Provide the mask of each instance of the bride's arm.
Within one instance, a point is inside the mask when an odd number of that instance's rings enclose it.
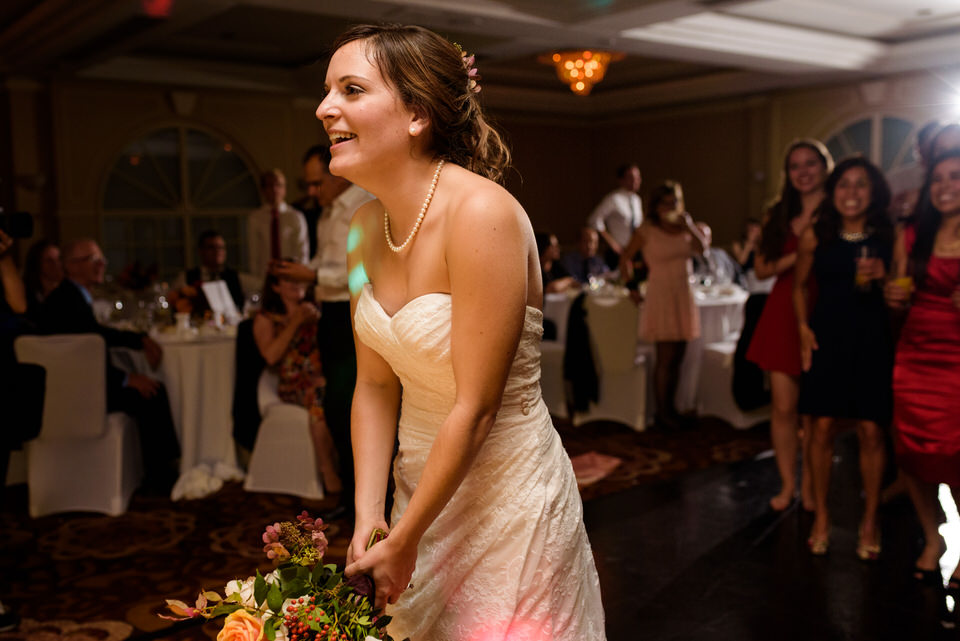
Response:
[[[374,546],[360,562],[347,569],[347,574],[372,570],[377,589],[378,602],[393,602],[408,585],[414,568],[419,540],[450,499],[464,478],[495,421],[508,374],[520,339],[526,310],[528,261],[533,235],[522,208],[504,191],[491,187],[475,194],[448,217],[445,246],[452,300],[451,353],[457,392],[453,409],[439,429],[416,489],[404,514],[385,541]]]
[[[354,338],[357,360],[357,377],[351,412],[351,435],[355,466],[355,502],[356,518],[354,534],[347,554],[348,564],[363,556],[367,542],[374,528],[388,529],[384,516],[387,486],[397,429],[397,419],[400,402],[401,388],[399,381],[392,369],[377,352],[365,345],[359,338],[354,327]],[[348,254],[349,274],[365,273],[362,242]],[[362,284],[358,277],[351,280],[351,319],[353,319]],[[363,237],[362,229],[368,228],[362,209],[355,215],[350,232]]]

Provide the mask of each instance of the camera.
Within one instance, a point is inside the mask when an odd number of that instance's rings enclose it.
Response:
[[[28,238],[32,237],[34,227],[32,215],[28,212],[6,212],[0,206],[0,229],[13,238]]]

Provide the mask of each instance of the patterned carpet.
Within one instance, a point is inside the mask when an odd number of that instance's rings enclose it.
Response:
[[[134,496],[127,514],[117,517],[82,514],[63,514],[34,519],[28,518],[26,486],[7,487],[3,495],[0,528],[4,551],[0,557],[0,601],[17,609],[24,620],[19,630],[0,634],[0,641],[21,640],[119,641],[123,639],[215,639],[219,624],[173,624],[156,616],[167,597],[192,602],[200,588],[221,590],[227,580],[252,574],[255,568],[268,572],[272,565],[263,557],[260,536],[266,523],[291,519],[304,508],[315,515],[333,506],[330,500],[310,501],[285,495],[245,493],[239,483],[230,483],[216,495],[200,500],[173,503],[165,499]],[[607,477],[582,489],[584,500],[675,476],[686,471],[749,458],[769,448],[769,432],[766,424],[747,431],[734,430],[721,421],[705,419],[695,429],[673,435],[652,431],[639,434],[614,423],[595,423],[575,428],[564,422],[556,424],[571,457],[591,451],[619,457],[623,462]],[[333,522],[327,532],[331,543],[326,560],[343,563],[349,534],[347,522]]]

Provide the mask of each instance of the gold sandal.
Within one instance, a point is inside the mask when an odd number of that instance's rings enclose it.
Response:
[[[858,541],[856,551],[857,557],[863,561],[876,561],[879,557],[882,547],[880,541],[880,531],[878,527],[876,532],[877,541],[874,543],[865,543],[862,539],[862,527],[858,531]]]

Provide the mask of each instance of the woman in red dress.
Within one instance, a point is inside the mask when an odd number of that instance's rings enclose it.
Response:
[[[923,582],[940,583],[938,560],[944,551],[938,531],[936,501],[938,483],[947,483],[957,497],[960,486],[960,379],[960,150],[952,150],[938,157],[932,164],[922,192],[927,198],[922,198],[913,216],[898,234],[894,250],[893,279],[886,284],[885,293],[888,304],[895,309],[909,309],[896,352],[893,380],[895,451],[925,536],[925,546],[916,563],[915,577]],[[947,587],[956,594],[960,592],[960,569],[954,569]]]
[[[796,466],[799,423],[797,409],[801,368],[799,339],[792,295],[798,238],[811,221],[824,196],[824,183],[833,166],[833,159],[823,144],[816,140],[802,139],[792,143],[786,151],[780,197],[768,210],[755,265],[756,276],[760,279],[777,276],[775,284],[768,298],[754,332],[746,357],[770,375],[772,402],[771,435],[781,481],[781,491],[769,500],[773,510],[781,511],[789,506],[796,494]],[[814,508],[808,467],[804,456],[801,493],[804,507],[810,511]]]

